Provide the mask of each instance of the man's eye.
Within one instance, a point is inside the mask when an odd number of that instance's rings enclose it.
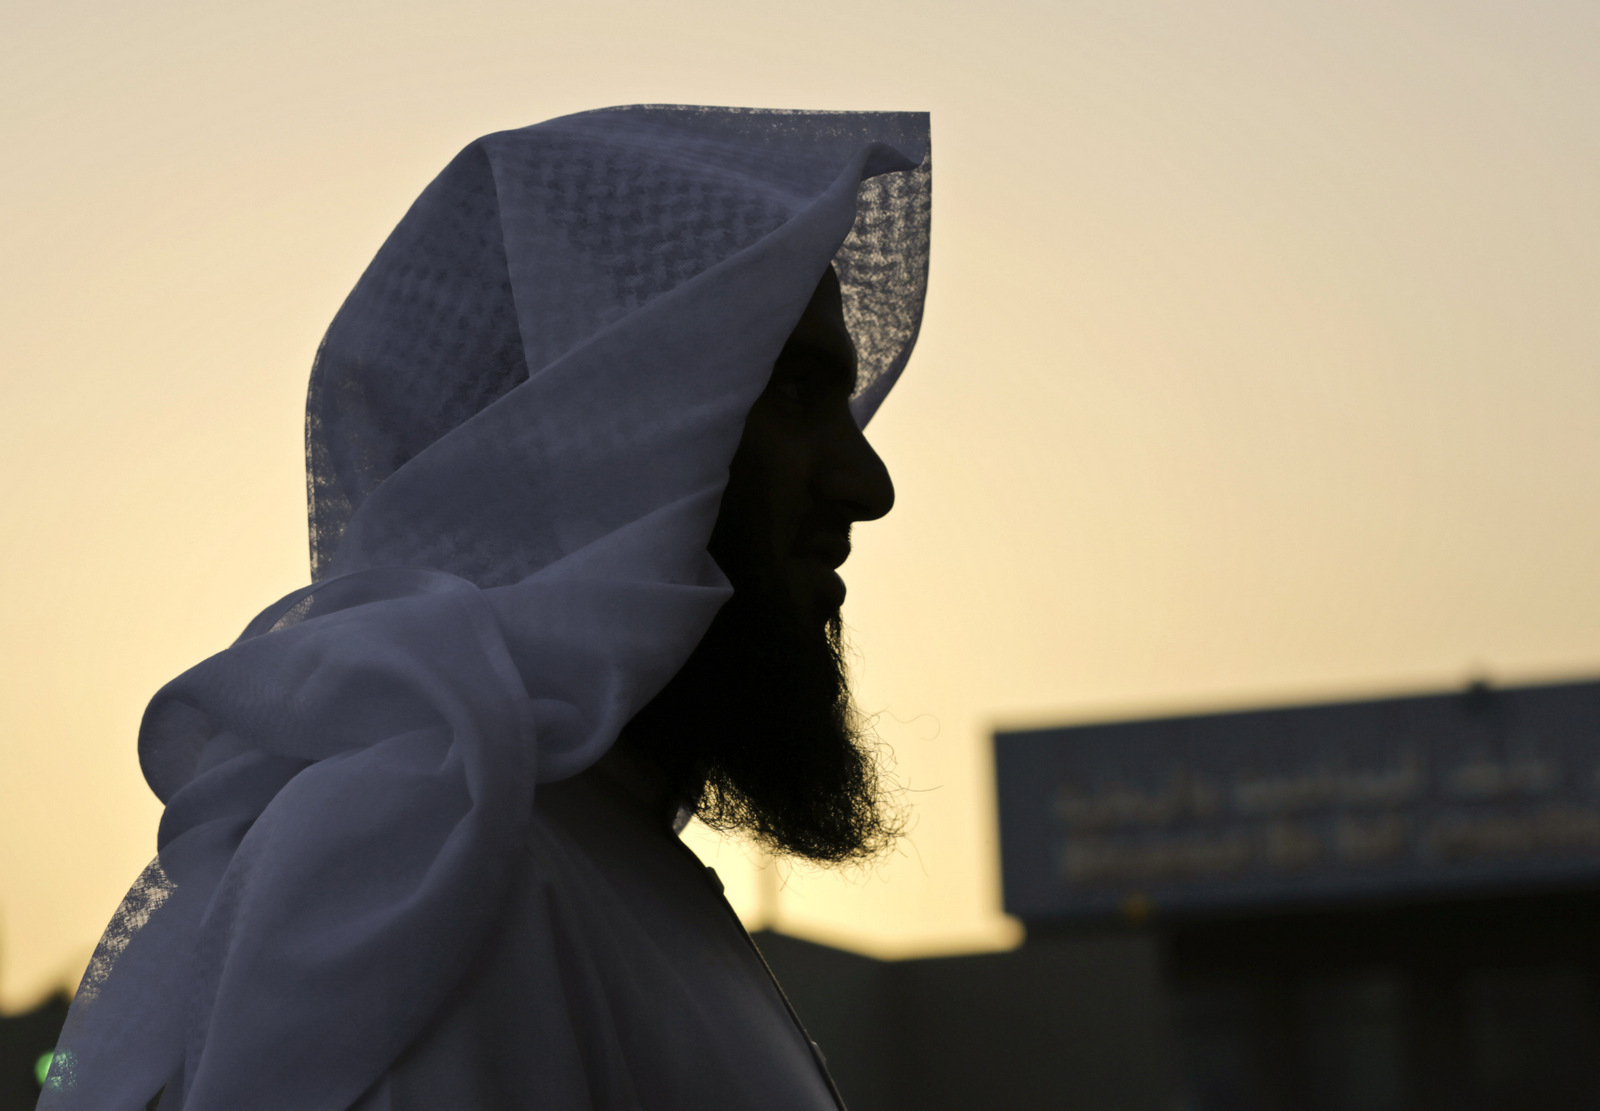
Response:
[[[801,384],[797,379],[789,377],[775,377],[770,384],[770,388],[778,395],[791,401],[798,403],[804,401],[804,392]]]

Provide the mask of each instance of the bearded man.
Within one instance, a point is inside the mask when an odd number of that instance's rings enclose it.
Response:
[[[85,976],[41,1101],[41,1108],[329,1109],[825,1108],[839,1103],[820,1060],[709,874],[675,837],[691,813],[804,859],[841,863],[881,850],[896,828],[855,725],[839,655],[839,609],[851,525],[889,512],[893,487],[860,430],[906,362],[920,319],[929,225],[926,116],[644,106],[587,113],[477,140],[418,198],[339,312],[318,354],[307,407],[313,584],[264,610],[233,646],[174,680],[149,705],[139,736],[145,777],[166,804],[155,861],[128,895]]]

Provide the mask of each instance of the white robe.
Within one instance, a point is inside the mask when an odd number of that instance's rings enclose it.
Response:
[[[307,412],[315,583],[267,608],[235,643],[167,684],[148,706],[138,741],[146,780],[165,804],[156,861],[128,894],[84,977],[40,1101],[41,1111],[139,1111],[160,1090],[164,1111],[344,1111],[361,1100],[397,1108],[827,1107],[827,1088],[758,961],[684,852],[586,777],[628,721],[680,669],[731,589],[705,549],[745,418],[824,270],[835,265],[863,376],[853,407],[863,423],[904,366],[920,320],[928,234],[927,117],[913,113],[797,113],[649,106],[586,113],[484,138],[466,148],[416,201],[341,309],[318,355]]]
[[[663,809],[604,767],[541,790],[504,911],[488,945],[437,1019],[357,1107],[357,1111],[518,1111],[537,1108],[567,1111],[822,1111],[839,1106],[820,1060],[722,892],[719,880],[677,838]]]

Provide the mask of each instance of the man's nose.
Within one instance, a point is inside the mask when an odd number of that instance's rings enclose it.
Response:
[[[886,515],[894,504],[895,491],[887,467],[852,419],[847,431],[831,442],[821,469],[822,490],[818,493],[836,508],[851,522],[875,520]]]

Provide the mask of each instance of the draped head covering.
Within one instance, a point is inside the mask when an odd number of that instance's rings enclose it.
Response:
[[[474,141],[429,185],[377,254],[334,320],[316,358],[306,414],[313,583],[265,609],[232,646],[167,684],[148,706],[138,739],[145,778],[166,805],[155,860],[126,897],[82,980],[40,1108],[138,1111],[164,1086],[163,1109],[346,1108],[380,1077],[438,1010],[494,924],[537,785],[590,767],[686,660],[731,589],[705,550],[745,417],[826,268],[836,268],[861,369],[852,409],[864,425],[905,364],[920,322],[928,252],[930,170],[926,115],[643,106],[586,112]]]

